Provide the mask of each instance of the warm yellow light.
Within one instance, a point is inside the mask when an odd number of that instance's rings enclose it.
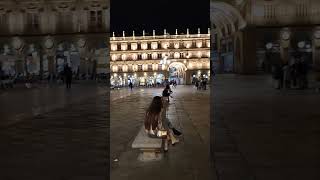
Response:
[[[117,75],[118,74],[114,73],[114,77],[117,77]]]
[[[121,57],[122,60],[126,60],[127,56],[126,54],[123,54]]]
[[[128,46],[127,43],[122,43],[121,46],[121,50],[127,50]]]
[[[158,43],[156,42],[152,42],[151,45],[152,50],[153,49],[157,49],[158,47]]]
[[[200,59],[202,55],[202,53],[201,52],[197,52],[199,53],[197,54]]]
[[[154,73],[154,76],[158,75],[156,74],[158,73]]]
[[[141,45],[141,49],[146,50],[148,48],[148,44],[146,43],[142,43]]]
[[[142,59],[147,59],[148,57],[149,56],[145,53],[142,54]]]
[[[177,49],[179,48],[179,42],[175,42],[174,44],[174,48]]]
[[[131,57],[132,55],[132,60],[137,60],[138,57],[137,54],[132,54]]]
[[[197,47],[200,48],[202,47],[202,42],[200,41],[199,40],[196,44]]]
[[[180,58],[180,53],[179,52],[175,52],[174,54],[174,58]]]
[[[111,46],[111,50],[114,51],[118,50],[117,49],[117,45],[116,44],[112,44]]]
[[[128,76],[126,75],[128,74],[124,73],[124,77]]]
[[[113,61],[117,60],[117,57],[114,53],[111,58],[113,59],[111,60],[115,60]]]
[[[144,76],[147,76],[147,73],[144,73]]]

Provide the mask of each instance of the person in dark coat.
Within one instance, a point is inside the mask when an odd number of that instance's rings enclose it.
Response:
[[[66,88],[71,88],[72,76],[72,72],[71,68],[67,65],[66,64],[64,71],[66,82]]]

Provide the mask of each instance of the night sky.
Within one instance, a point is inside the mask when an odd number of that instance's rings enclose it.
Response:
[[[152,35],[152,29],[156,30],[156,34],[162,35],[165,28],[169,34],[175,34],[175,29],[178,29],[179,34],[183,31],[186,35],[186,29],[189,28],[190,33],[197,33],[197,29],[200,28],[202,33],[207,33],[207,30],[210,26],[210,0],[136,0],[111,0],[111,23],[111,32],[115,32],[117,36],[122,36],[122,31],[126,31],[126,35],[132,35],[132,31],[134,30],[136,35],[142,35],[142,31],[144,28],[147,34]]]

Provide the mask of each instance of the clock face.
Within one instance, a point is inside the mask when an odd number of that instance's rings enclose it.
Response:
[[[288,32],[283,32],[282,35],[282,39],[284,40],[288,40],[290,37],[290,33]]]
[[[52,39],[48,38],[45,42],[45,46],[47,49],[51,49],[52,48],[54,44]]]
[[[21,48],[22,44],[22,43],[21,39],[17,38],[14,38],[13,43],[13,47],[18,50],[19,49]]]
[[[316,39],[320,39],[320,31],[316,31],[314,34],[314,36]]]
[[[83,47],[85,46],[86,42],[84,39],[79,39],[78,42],[78,46],[82,48]]]

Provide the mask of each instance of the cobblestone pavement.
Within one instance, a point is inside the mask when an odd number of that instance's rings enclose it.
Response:
[[[211,129],[213,146],[212,150],[215,166],[219,179],[228,180],[271,180],[281,180],[285,179],[296,180],[306,179],[311,180],[316,180],[320,179],[320,140],[320,113],[319,109],[320,95],[315,92],[314,89],[306,90],[295,90],[279,91],[272,88],[271,78],[264,76],[248,76],[226,75],[218,75],[214,81],[212,90],[213,112],[213,119]]]
[[[178,86],[174,91],[173,97],[168,113],[168,117],[179,130],[180,128],[184,135],[180,140],[181,142],[174,147],[170,146],[169,151],[161,161],[155,162],[139,162],[137,159],[139,151],[131,148],[132,142],[143,124],[143,119],[146,109],[155,95],[161,95],[162,88],[142,89],[134,89],[131,95],[115,100],[111,102],[111,125],[110,130],[111,150],[110,154],[111,172],[111,180],[120,180],[124,179],[137,180],[143,179],[164,180],[162,179],[171,180],[179,179],[190,180],[200,180],[211,179],[209,151],[209,90],[205,91],[196,91],[192,86]]]
[[[58,85],[50,86],[42,86],[41,88],[23,89],[10,89],[5,91],[1,91],[0,96],[0,113],[1,115],[0,126],[7,126],[28,118],[31,118],[38,115],[55,110],[55,109],[62,108],[69,104],[83,101],[85,99],[101,94],[105,92],[106,88],[103,88],[103,85],[97,85],[94,83],[86,83],[84,84],[74,84],[70,90],[66,90],[64,85],[56,86]]]
[[[109,98],[106,88],[92,86],[90,87],[81,87],[79,85],[78,89],[74,88],[67,92],[64,88],[44,89],[38,89],[27,91],[22,95],[18,93],[14,96],[10,94],[1,97],[1,122],[10,121],[11,114],[23,112],[21,108],[24,106],[28,112],[32,107],[50,106],[50,103],[57,103],[57,106],[47,112],[44,111],[31,117],[25,116],[9,126],[2,126],[0,130],[0,180],[19,180],[23,179],[36,180],[96,180],[107,179],[109,166],[108,164],[109,144],[109,124],[108,120],[109,116],[109,110],[108,106]],[[14,105],[2,100],[10,96],[16,98],[13,102]],[[3,108],[12,108],[13,106],[18,107],[18,110],[11,110],[7,114]],[[2,118],[4,112],[9,119]],[[64,102],[64,98],[69,99]],[[30,99],[35,99],[29,103]]]

